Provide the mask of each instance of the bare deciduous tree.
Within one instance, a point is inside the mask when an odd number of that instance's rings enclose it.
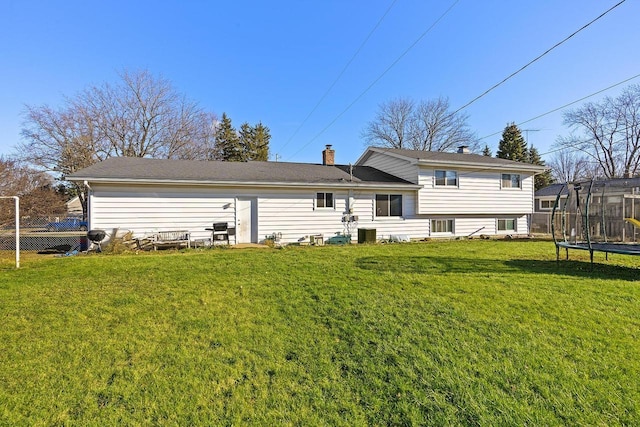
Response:
[[[592,168],[586,155],[578,150],[567,148],[563,148],[553,153],[548,162],[553,178],[557,182],[573,182],[592,177]]]
[[[478,151],[479,143],[475,135],[469,129],[467,123],[468,115],[461,113],[453,114],[449,112],[449,101],[445,98],[438,98],[434,100],[423,101],[418,104],[410,122],[411,148],[415,150],[432,151],[453,151],[464,145],[469,147],[473,151]]]
[[[467,124],[468,116],[462,113],[449,113],[449,101],[445,98],[423,101],[417,104],[410,100],[400,98],[381,104],[375,119],[369,123],[362,133],[363,137],[368,144],[388,147],[428,151],[453,151],[463,145],[467,146],[473,151],[479,151],[481,147],[474,133],[470,131]]]
[[[64,196],[53,188],[51,178],[48,174],[36,171],[16,160],[0,156],[0,196],[20,196],[21,216],[35,216],[52,213],[62,213],[65,209]],[[0,223],[4,224],[13,221],[14,216],[13,207],[2,203],[0,210]]]
[[[110,84],[89,87],[73,98],[66,98],[63,106],[57,110],[48,106],[26,106],[24,127],[22,131],[23,141],[18,148],[22,159],[45,171],[57,172],[60,178],[108,157],[118,156],[192,159],[213,159],[214,155],[215,116],[203,110],[194,102],[176,92],[167,80],[153,77],[148,71],[130,72],[125,71],[120,75],[121,81],[114,85]],[[82,188],[75,186],[86,214],[86,195]]]
[[[383,146],[394,148],[408,148],[409,130],[410,123],[414,108],[414,103],[410,100],[398,98],[381,104],[374,120],[369,123],[362,134],[363,138],[370,144],[374,145],[379,144]]]
[[[564,138],[559,142],[564,146],[580,150],[597,164],[603,176],[610,178],[623,176],[628,177],[637,175],[640,171],[640,85],[633,85],[628,87],[616,98],[606,97],[603,101],[596,103],[590,102],[577,109],[568,111],[564,116],[564,123],[578,133]]]

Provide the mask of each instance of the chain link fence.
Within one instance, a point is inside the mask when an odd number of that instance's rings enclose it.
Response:
[[[82,251],[88,249],[87,230],[87,224],[80,216],[52,214],[53,215],[39,215],[35,217],[25,216],[19,216],[20,251],[31,251],[41,253],[64,253],[75,250]],[[0,252],[16,252],[16,225],[14,199],[0,199]]]
[[[538,235],[552,235],[552,212],[536,212],[532,214],[531,229],[531,234]],[[556,226],[559,230],[560,226],[560,221],[559,215],[556,219]]]

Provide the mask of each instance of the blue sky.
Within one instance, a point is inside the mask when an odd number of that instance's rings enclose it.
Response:
[[[282,161],[319,162],[325,143],[334,145],[337,163],[355,162],[366,146],[360,132],[374,116],[380,103],[402,96],[418,100],[447,96],[453,109],[459,108],[617,3],[619,0],[515,1],[428,1],[424,0],[312,1],[114,1],[109,2],[0,0],[0,154],[11,154],[20,137],[24,104],[60,106],[65,96],[72,96],[89,85],[116,81],[118,71],[144,69],[170,80],[177,90],[219,116],[225,111],[236,124],[261,122],[272,129],[271,152]],[[497,134],[483,140],[495,152],[502,131],[509,122],[522,122],[639,74],[640,1],[629,0],[466,109],[470,127],[481,137]],[[550,151],[557,136],[569,134],[560,111],[522,125],[528,138],[542,153]],[[313,115],[299,127],[391,5],[388,14]],[[403,57],[399,57],[453,5],[449,12]],[[625,84],[589,99],[618,95]],[[640,77],[627,83],[640,84]]]

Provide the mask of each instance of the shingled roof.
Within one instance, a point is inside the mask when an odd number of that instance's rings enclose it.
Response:
[[[113,157],[83,169],[67,177],[70,181],[137,182],[176,182],[238,184],[246,183],[261,184],[277,183],[282,184],[328,184],[349,186],[354,185],[389,186],[389,185],[414,187],[414,184],[371,167],[363,166],[353,166],[351,175],[349,165],[328,165],[301,163],[273,162],[239,162],[172,160],[125,157]]]
[[[499,167],[513,169],[527,170],[537,172],[543,172],[546,168],[541,166],[488,156],[469,153],[456,153],[433,151],[398,149],[379,147],[369,147],[358,162],[359,162],[372,152],[384,153],[401,157],[417,161],[421,163],[447,163],[480,167]]]

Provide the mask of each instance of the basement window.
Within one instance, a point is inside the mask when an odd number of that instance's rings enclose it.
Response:
[[[498,219],[497,222],[497,227],[498,231],[511,232],[515,232],[516,230],[516,226],[517,222],[516,219],[510,218],[508,219]]]
[[[454,219],[431,219],[431,233],[434,234],[442,233],[453,234],[454,232]]]

